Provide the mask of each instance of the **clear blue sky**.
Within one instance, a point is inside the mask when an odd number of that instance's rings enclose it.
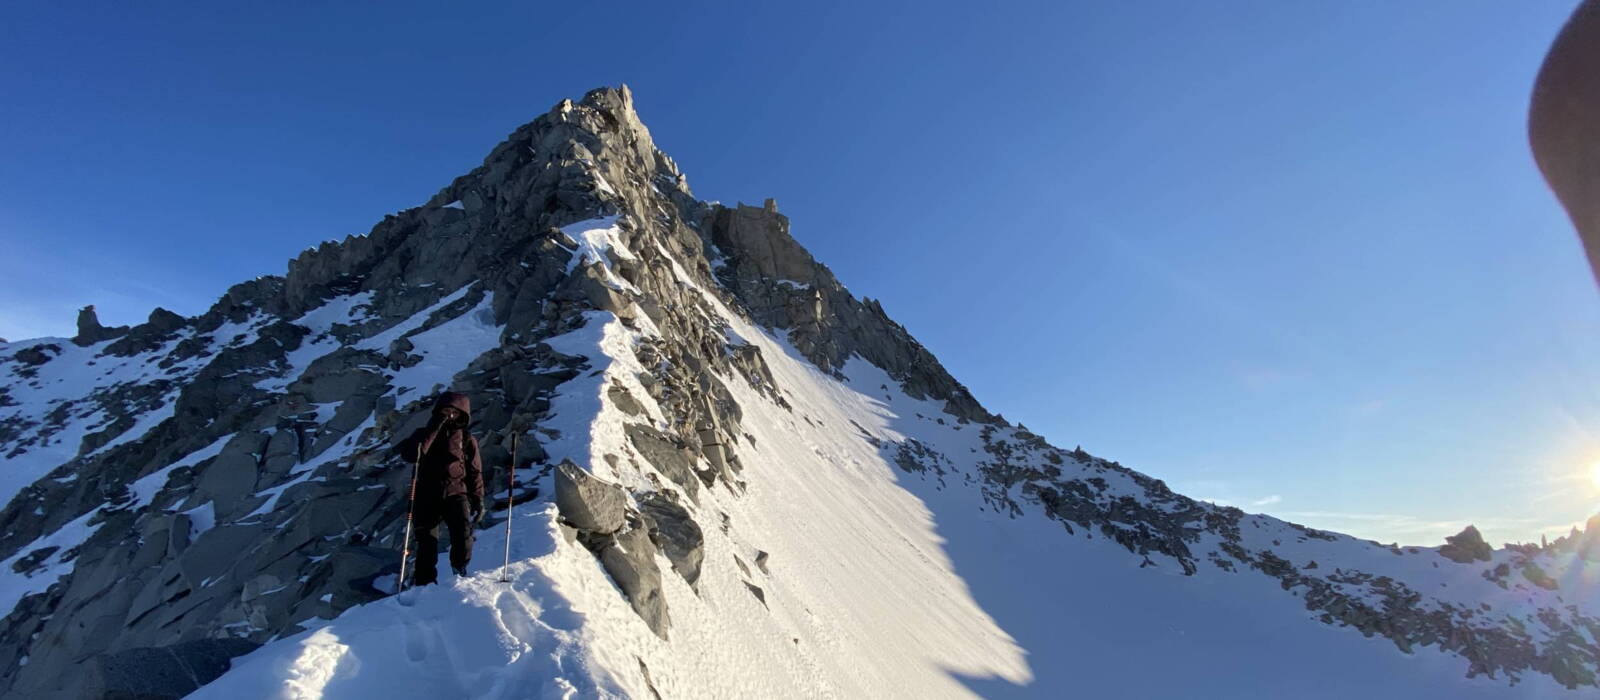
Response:
[[[228,8],[162,3],[7,3],[0,16],[0,337],[70,335],[76,307],[94,302],[106,324],[137,323],[156,305],[199,314],[232,282],[284,270],[287,259],[317,241],[365,231],[385,213],[416,205],[480,160],[504,135],[564,98],[604,84],[630,83],[645,121],[703,199],[753,202],[775,196],[801,240],[857,293],[877,298],[990,407],[1069,448],[1076,445],[1163,478],[1183,492],[1386,541],[1428,544],[1472,521],[1493,541],[1532,539],[1600,511],[1600,490],[1587,474],[1600,457],[1600,299],[1568,223],[1535,171],[1524,138],[1527,92],[1544,51],[1574,2],[1053,2],[992,8],[980,3],[772,6],[644,3],[447,7],[435,4],[277,3]]]

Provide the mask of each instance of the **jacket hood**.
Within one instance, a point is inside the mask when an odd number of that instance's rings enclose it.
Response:
[[[470,405],[470,399],[466,394],[455,392],[446,392],[439,397],[433,409],[435,413],[446,407],[454,408],[461,411],[469,421],[471,414]]]

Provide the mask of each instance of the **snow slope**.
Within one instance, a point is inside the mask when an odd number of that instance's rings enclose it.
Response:
[[[692,511],[702,523],[728,522],[730,527],[706,527],[706,557],[698,594],[670,573],[664,577],[673,620],[670,641],[660,640],[632,610],[591,554],[560,536],[554,506],[540,502],[517,514],[510,583],[500,583],[489,561],[505,542],[499,527],[482,532],[473,576],[419,591],[414,608],[390,599],[353,609],[318,628],[260,648],[194,697],[370,698],[653,697],[1263,697],[1572,697],[1546,675],[1530,674],[1511,687],[1504,678],[1464,678],[1460,658],[1428,647],[1406,655],[1388,641],[1322,625],[1269,577],[1208,567],[1189,577],[1174,567],[1141,568],[1139,559],[1106,537],[1071,536],[1039,513],[1002,514],[971,487],[983,447],[977,426],[946,420],[937,404],[909,398],[879,369],[856,359],[841,381],[818,370],[780,339],[722,309],[732,335],[760,347],[791,410],[731,376],[725,379],[744,410],[745,439],[737,447],[748,487],[702,491]],[[556,412],[563,436],[584,435],[586,444],[550,444],[553,460],[565,455],[624,485],[649,473],[610,469],[602,454],[630,455],[619,426],[631,419],[604,399],[607,381],[628,381],[642,371],[627,349],[640,337],[606,312],[594,312],[584,328],[551,342],[564,352],[584,354],[599,372],[565,384]],[[1334,542],[1311,539],[1304,554],[1379,569],[1407,558],[1346,538]],[[942,480],[901,471],[878,444],[922,441],[950,458]],[[1299,532],[1267,517],[1251,517],[1277,537]],[[1439,574],[1437,583],[1472,588],[1477,578]],[[1467,598],[1501,591],[1463,590]]]

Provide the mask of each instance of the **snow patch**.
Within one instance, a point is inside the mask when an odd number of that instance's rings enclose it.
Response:
[[[635,260],[636,256],[621,242],[618,216],[609,216],[568,225],[562,228],[562,232],[575,241],[577,245],[572,258],[568,261],[567,272],[571,273],[581,265],[599,264],[603,267],[606,283],[614,288],[638,292],[634,286],[614,273],[610,256],[614,255],[621,260]]]
[[[473,308],[450,320],[408,338],[414,348],[409,352],[422,358],[413,365],[386,374],[396,396],[402,398],[416,398],[415,392],[430,393],[437,387],[449,385],[456,373],[465,369],[474,359],[499,345],[502,327],[494,323],[493,310],[493,293],[490,292]]]
[[[322,305],[303,314],[291,322],[308,330],[302,338],[299,345],[286,353],[285,366],[277,376],[260,380],[254,384],[257,388],[273,392],[283,392],[316,360],[340,348],[342,343],[330,333],[335,325],[354,325],[368,320],[374,291],[333,297]]]
[[[99,524],[90,525],[90,519],[101,513],[101,509],[95,509],[63,525],[55,531],[36,540],[0,563],[0,614],[9,614],[23,597],[43,591],[73,569],[75,553],[74,548],[82,544],[99,529]],[[26,573],[18,573],[14,567],[24,557],[51,547],[57,548],[42,560],[39,567]],[[70,554],[74,555],[72,559],[66,558]]]
[[[390,345],[393,341],[422,326],[432,314],[462,298],[474,285],[468,284],[443,297],[433,304],[377,334],[358,342],[355,346],[360,349],[371,350],[382,353],[387,353]]]
[[[216,526],[215,508],[213,503],[209,501],[202,505],[184,512],[191,520],[191,528],[189,539],[191,543],[202,534]]]

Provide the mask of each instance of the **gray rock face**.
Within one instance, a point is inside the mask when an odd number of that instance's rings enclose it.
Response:
[[[685,447],[675,443],[666,435],[646,426],[635,424],[628,424],[625,429],[630,441],[645,459],[666,477],[683,488],[692,500],[698,492],[699,480],[694,469],[694,455]]]
[[[704,539],[702,530],[684,507],[661,493],[650,493],[639,498],[640,510],[652,542],[671,562],[674,569],[691,587],[695,587],[699,578],[704,557],[703,545]]]
[[[626,530],[586,543],[598,555],[604,568],[628,599],[632,608],[661,639],[667,640],[670,623],[667,605],[662,589],[660,570],[655,561],[656,550],[641,521],[634,517]]]
[[[231,639],[203,639],[162,647],[139,648],[97,656],[88,664],[82,698],[86,700],[178,700],[228,671],[232,658],[252,651],[257,645],[243,640]]]
[[[784,280],[809,285],[817,281],[820,266],[803,247],[789,235],[789,220],[772,206],[754,207],[741,204],[733,208],[719,207],[712,210],[709,219],[712,241],[723,251],[736,251],[742,264],[739,273],[753,280],[773,281]]]
[[[1493,549],[1483,539],[1480,532],[1473,525],[1468,525],[1457,535],[1445,537],[1447,544],[1440,547],[1438,551],[1440,555],[1458,563],[1468,563],[1474,561],[1491,561]]]
[[[241,432],[229,441],[207,470],[201,472],[193,487],[203,498],[213,503],[213,509],[225,519],[242,508],[245,498],[254,493],[258,470],[265,456],[265,450],[270,441],[270,437],[256,432],[245,433]]]
[[[561,517],[574,525],[577,529],[598,534],[609,534],[620,530],[625,522],[627,499],[625,492],[619,487],[596,478],[569,461],[563,461],[555,470],[555,500]]]
[[[239,552],[250,551],[252,545],[264,538],[265,528],[259,525],[227,525],[214,528],[201,535],[186,549],[178,560],[179,569],[191,589],[200,588],[203,584],[220,577],[235,566]]]

